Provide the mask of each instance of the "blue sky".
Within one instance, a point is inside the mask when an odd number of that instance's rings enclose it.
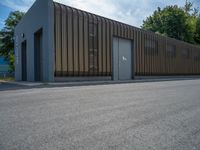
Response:
[[[11,10],[12,11],[14,10],[10,8],[5,6],[0,3],[0,28],[1,30],[4,25],[4,21],[7,17]]]
[[[74,7],[87,11],[103,16],[116,20],[132,25],[139,27],[142,25],[142,21],[147,17],[152,14],[152,12],[158,7],[164,8],[167,5],[174,5],[176,4],[180,6],[184,6],[185,0],[55,0],[55,1]],[[10,11],[17,10],[23,11],[26,12],[31,5],[32,5],[35,0],[0,0],[0,29],[2,29],[4,22],[4,21],[7,17]],[[200,0],[191,0],[191,2],[193,2],[195,7],[200,7]]]

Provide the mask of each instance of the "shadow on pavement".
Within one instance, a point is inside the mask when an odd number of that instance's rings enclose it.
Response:
[[[3,91],[14,90],[24,89],[31,88],[23,85],[11,84],[7,82],[0,82],[0,91]]]

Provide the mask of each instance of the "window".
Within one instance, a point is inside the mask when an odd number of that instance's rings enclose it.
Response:
[[[144,51],[145,49],[145,54],[148,55],[158,55],[158,42],[154,40],[152,40],[146,39],[145,42]]]
[[[187,49],[183,49],[182,52],[182,57],[185,59],[189,59],[189,51],[191,50]]]
[[[98,49],[97,41],[98,43],[97,38],[97,23],[91,22],[89,24],[89,71],[92,72],[96,72],[97,70],[97,47]]]
[[[176,46],[174,45],[167,45],[167,50],[166,51],[167,57],[175,58],[176,56]]]

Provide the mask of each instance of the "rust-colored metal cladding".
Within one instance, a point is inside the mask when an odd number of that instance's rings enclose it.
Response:
[[[179,75],[200,74],[200,48],[191,44],[190,44],[170,38],[161,36],[138,28],[109,19],[83,11],[54,2],[54,15],[55,55],[55,76],[112,76],[113,64],[113,58],[112,54],[113,44],[113,37],[124,38],[132,41],[132,65],[133,69],[132,76],[137,75]]]

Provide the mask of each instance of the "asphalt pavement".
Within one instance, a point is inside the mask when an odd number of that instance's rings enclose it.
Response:
[[[0,91],[0,150],[93,150],[200,150],[200,80],[180,80],[178,81],[148,82],[140,83],[128,83],[101,85],[75,86],[71,87],[37,87],[33,88],[19,87],[14,87],[6,89]]]

